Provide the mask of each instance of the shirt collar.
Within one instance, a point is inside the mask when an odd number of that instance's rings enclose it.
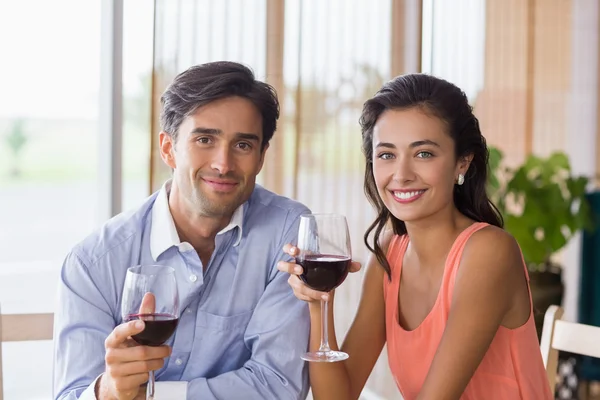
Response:
[[[171,180],[168,180],[161,188],[156,198],[152,208],[152,220],[150,236],[150,248],[152,256],[155,262],[160,255],[172,246],[177,246],[181,251],[185,251],[193,249],[189,243],[180,241],[168,203],[168,198],[171,187]],[[228,225],[216,234],[219,235],[224,234],[238,226],[238,231],[236,240],[232,246],[238,246],[242,237],[242,231],[244,211],[244,206],[242,203],[234,212]]]

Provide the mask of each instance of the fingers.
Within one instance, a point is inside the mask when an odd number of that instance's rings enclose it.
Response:
[[[277,266],[280,271],[285,272],[292,274],[299,275],[303,273],[303,269],[292,262],[288,262],[280,261]],[[300,253],[299,249],[295,246],[291,244],[285,244],[283,248],[283,252],[295,258]],[[358,272],[362,267],[360,263],[353,260],[349,268],[349,272]]]
[[[158,370],[164,366],[164,359],[153,359],[151,360],[141,361],[137,361],[126,363],[121,363],[109,366],[109,368],[114,377],[119,376],[124,377],[139,374],[148,374],[149,371],[154,371]]]
[[[296,297],[301,300],[309,302],[324,300],[328,300],[329,297],[327,293],[319,291],[312,289],[307,286],[295,275],[291,275],[288,281],[289,284],[292,288]]]
[[[171,348],[165,345],[156,347],[146,346],[130,346],[132,341],[130,337],[142,331],[145,325],[141,319],[124,323],[116,327],[105,341],[106,353],[105,357],[106,369],[100,383],[106,392],[112,394],[111,398],[132,399],[138,394],[140,385],[147,381],[149,371],[160,369],[164,364],[164,358],[171,356]],[[153,311],[154,305],[154,296],[146,294],[140,310],[142,312]]]
[[[361,268],[362,267],[360,263],[355,261],[352,261],[350,266],[349,268],[349,272],[353,273],[354,272],[358,272]]]
[[[164,345],[162,346],[140,346],[125,348],[107,348],[105,358],[107,364],[128,363],[138,361],[147,361],[167,358],[171,353],[171,347]]]
[[[283,248],[283,251],[287,254],[293,257],[295,257],[297,254],[298,256],[299,251],[297,247],[291,244],[285,244]]]
[[[133,321],[130,321],[117,326],[110,334],[105,341],[105,348],[116,348],[121,346],[127,341],[129,337],[134,335],[144,330],[145,325],[142,320],[137,320]]]
[[[156,306],[155,305],[156,302],[155,297],[152,293],[148,292],[144,296],[142,300],[139,312],[141,314],[153,314],[155,311]]]
[[[292,275],[301,275],[303,272],[303,268],[299,265],[295,263],[291,262],[279,261],[277,265],[278,270],[285,272]]]

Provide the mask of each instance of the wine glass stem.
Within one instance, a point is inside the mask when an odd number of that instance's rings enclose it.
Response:
[[[328,340],[328,301],[321,300],[321,315],[322,319],[321,326],[321,342],[319,352],[327,352],[331,351]]]
[[[154,400],[154,399],[155,377],[154,372],[153,370],[149,371],[149,379],[147,384],[146,399],[147,400]]]

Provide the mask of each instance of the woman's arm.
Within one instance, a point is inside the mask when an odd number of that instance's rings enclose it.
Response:
[[[338,400],[358,399],[367,380],[378,358],[385,343],[385,313],[383,289],[384,270],[372,255],[367,264],[363,281],[361,297],[357,313],[343,343],[341,350],[348,354],[350,358],[341,362],[327,363],[309,362],[309,369],[312,392],[315,400]],[[321,332],[321,320],[320,299],[325,293],[312,290],[304,285],[297,276],[298,272],[294,271],[295,263],[288,266],[282,264],[280,269],[293,274],[289,281],[297,297],[309,302],[311,318],[310,350],[315,351],[319,349]],[[333,320],[333,291],[329,296],[329,343],[332,350],[338,350]],[[383,241],[383,250],[387,249],[392,234],[388,234]],[[288,246],[285,252],[289,252]]]
[[[459,399],[480,363],[500,326],[506,320],[512,308],[520,309],[518,320],[529,313],[529,304],[522,301],[515,302],[515,294],[526,287],[523,263],[519,247],[511,236],[499,228],[489,227],[475,233],[470,239],[465,248],[456,278],[450,312],[444,333],[418,398],[420,400],[432,400]]]
[[[349,358],[345,361],[333,363],[309,363],[309,373],[314,400],[339,400],[358,399],[363,388],[378,358],[385,343],[385,313],[383,291],[383,270],[376,261],[375,257],[371,257],[366,268],[361,297],[357,313],[342,345],[342,350],[348,354]],[[319,304],[311,303],[311,339],[310,344],[311,350],[317,350],[320,343],[321,315]],[[333,307],[330,306],[328,324],[331,350],[338,350],[333,321]]]

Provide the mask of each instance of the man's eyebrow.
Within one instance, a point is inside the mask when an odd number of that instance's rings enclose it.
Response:
[[[222,130],[212,128],[196,127],[190,132],[193,134],[201,134],[218,135],[222,134]]]
[[[257,134],[249,133],[236,133],[236,136],[241,139],[249,140],[251,141],[260,142],[260,139],[258,135]]]
[[[203,134],[210,135],[222,135],[223,132],[219,129],[211,128],[199,127],[195,127],[191,132],[192,134],[199,135]],[[238,139],[250,140],[251,141],[260,142],[260,138],[257,134],[251,133],[245,133],[239,132],[235,134]]]

